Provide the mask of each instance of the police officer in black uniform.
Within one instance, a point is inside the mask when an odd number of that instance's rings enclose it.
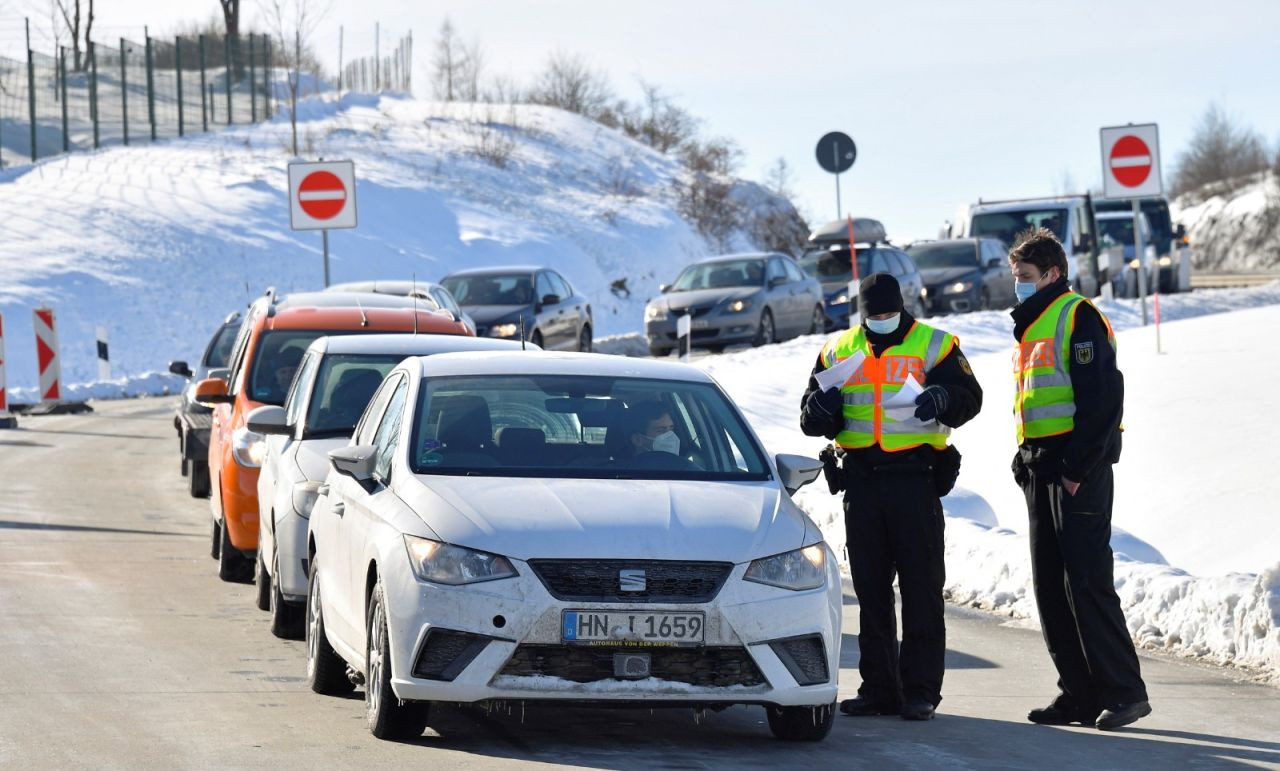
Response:
[[[854,587],[860,605],[859,666],[862,681],[857,697],[841,702],[842,713],[856,716],[897,715],[910,720],[930,720],[941,698],[945,654],[943,520],[940,499],[953,485],[959,469],[959,454],[952,446],[940,451],[928,443],[892,452],[875,443],[865,447],[845,450],[833,493],[843,484],[847,541]],[[982,391],[956,342],[923,376],[924,392],[917,398],[916,418],[954,428],[973,418],[981,408]],[[904,310],[899,284],[890,274],[876,273],[862,280],[859,295],[868,358],[880,359],[890,347],[900,346],[918,322]],[[815,375],[829,366],[820,354],[802,401],[801,429],[805,434],[833,439],[845,428],[844,395],[838,387],[820,391]],[[893,583],[896,573],[902,596],[903,627],[902,642],[898,643]],[[844,338],[851,330],[832,340],[829,346]]]

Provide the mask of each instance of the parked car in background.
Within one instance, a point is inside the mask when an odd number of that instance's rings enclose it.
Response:
[[[981,201],[969,207],[967,222],[962,222],[953,234],[957,237],[992,238],[1012,247],[1018,234],[1031,227],[1046,227],[1061,243],[1067,255],[1069,281],[1075,290],[1088,297],[1097,296],[1100,287],[1097,263],[1097,233],[1091,196],[1087,194],[1000,201]]]
[[[1150,230],[1149,241],[1154,247],[1155,255],[1154,270],[1158,270],[1159,281],[1158,285],[1160,293],[1174,293],[1190,287],[1190,265],[1189,250],[1185,229],[1180,225],[1174,225],[1167,200],[1161,197],[1139,199],[1141,213],[1146,217]],[[1128,200],[1114,200],[1094,199],[1093,204],[1097,217],[1108,212],[1132,212],[1132,202]],[[1187,266],[1188,276],[1180,276],[1183,252],[1188,252]]]
[[[169,362],[169,372],[187,378],[189,383],[182,390],[173,421],[178,436],[181,474],[187,478],[189,491],[192,497],[201,498],[209,496],[209,473],[207,455],[212,409],[195,401],[194,395],[197,384],[211,375],[214,370],[223,370],[227,365],[241,319],[239,311],[230,313],[210,339],[194,371],[185,360]]]
[[[258,471],[266,451],[264,436],[247,428],[247,413],[263,405],[282,405],[308,344],[324,335],[363,334],[382,332],[469,335],[469,330],[460,322],[431,311],[416,309],[411,299],[355,293],[317,293],[291,296],[278,303],[273,294],[259,299],[250,306],[233,345],[227,378],[207,378],[196,385],[195,400],[213,406],[208,455],[211,488],[212,556],[219,561],[218,576],[227,581],[247,581],[253,576],[259,529],[257,491]]]
[[[848,289],[852,277],[847,220],[836,220],[816,230],[810,235],[808,247],[798,262],[803,271],[821,282],[824,296],[825,330],[842,329],[848,327],[850,308],[856,306],[856,296],[851,307]],[[855,241],[858,257],[858,273],[860,277],[879,272],[892,274],[900,285],[905,309],[917,317],[923,317],[927,310],[923,301],[923,280],[913,261],[906,252],[888,243],[883,225],[879,221],[868,218],[854,218]]]
[[[662,286],[662,296],[649,300],[645,310],[645,327],[650,352],[656,356],[666,356],[677,346],[678,316],[690,315],[692,345],[718,352],[733,343],[767,344],[800,335],[822,332],[824,325],[821,288],[817,281],[803,273],[791,258],[781,253],[744,253],[710,257],[686,266],[671,284]]]
[[[707,373],[676,363],[575,354],[514,352],[440,355],[405,360],[388,374],[359,423],[349,446],[329,452],[333,468],[311,513],[306,675],[312,691],[345,694],[354,688],[348,670],[364,680],[366,721],[377,738],[412,741],[429,725],[432,704],[537,700],[605,704],[762,705],[774,736],[791,741],[820,741],[831,729],[840,667],[842,602],[837,557],[790,495],[819,474],[821,462],[795,455],[768,456],[741,413]]]
[[[594,325],[591,306],[586,297],[575,291],[568,281],[556,271],[539,266],[514,266],[464,270],[446,276],[440,282],[473,319],[477,336],[519,340],[523,329],[523,338],[545,349],[591,351]]]
[[[448,311],[465,324],[475,335],[476,327],[474,320],[466,313],[448,290],[441,284],[428,281],[380,280],[341,283],[329,286],[323,291],[330,292],[365,292],[398,296],[416,296],[434,304],[438,308]]]
[[[1139,214],[1139,231],[1144,245],[1142,260],[1135,258],[1134,216],[1131,209],[1100,212],[1096,217],[1099,235],[1100,265],[1105,264],[1104,274],[1111,283],[1116,297],[1138,297],[1140,293],[1139,272],[1145,273],[1147,294],[1156,291],[1158,270],[1157,248],[1152,242],[1152,232],[1147,216]]]
[[[929,313],[954,313],[985,309],[1012,307],[1015,303],[1014,284],[1007,259],[1008,249],[1001,241],[988,238],[962,238],[956,239],[916,242],[906,250],[919,270],[925,285],[924,300]]]
[[[347,445],[359,417],[387,373],[407,357],[459,351],[520,350],[520,342],[439,334],[372,334],[317,338],[306,350],[283,406],[262,406],[248,413],[248,429],[266,437],[266,452],[258,478],[259,534],[255,578],[258,608],[271,611],[271,632],[282,639],[302,637],[302,612],[307,590],[306,548],[308,519],[330,465],[327,452]],[[508,444],[518,443],[517,431],[505,437]]]

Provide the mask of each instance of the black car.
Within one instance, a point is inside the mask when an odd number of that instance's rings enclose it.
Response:
[[[593,320],[591,307],[586,297],[576,292],[566,279],[554,270],[536,266],[519,266],[473,269],[457,272],[443,278],[440,282],[453,296],[475,323],[477,337],[516,339],[523,333],[525,339],[547,350],[567,350],[590,351],[592,347]]]
[[[1001,240],[988,238],[962,238],[946,240],[918,242],[906,249],[918,268],[925,283],[925,303],[930,313],[954,313],[985,309],[1012,307],[1015,303],[1014,284],[1007,261],[1008,249]]]
[[[178,435],[182,475],[187,477],[190,494],[198,498],[208,497],[210,491],[207,459],[212,409],[193,400],[195,385],[210,375],[211,371],[227,367],[234,341],[241,324],[241,313],[232,312],[211,338],[194,372],[186,361],[174,361],[169,364],[169,372],[188,378],[188,385],[183,389],[173,422]]]

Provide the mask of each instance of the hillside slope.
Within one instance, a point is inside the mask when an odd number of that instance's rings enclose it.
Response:
[[[1199,190],[1179,198],[1172,203],[1171,212],[1175,221],[1185,226],[1190,237],[1194,258],[1194,267],[1201,270],[1228,272],[1280,271],[1280,180],[1275,174],[1263,173],[1255,177],[1248,183],[1230,192],[1220,193],[1210,190]]]

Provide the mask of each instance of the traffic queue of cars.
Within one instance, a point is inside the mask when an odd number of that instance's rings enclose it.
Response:
[[[257,299],[238,322],[225,362],[193,387],[194,400],[213,407],[208,445],[212,545],[221,578],[257,582],[256,603],[270,613],[273,634],[306,639],[306,677],[317,694],[343,694],[363,685],[368,726],[376,737],[401,740],[422,734],[434,704],[521,700],[710,707],[744,703],[764,706],[772,733],[783,740],[820,741],[832,727],[840,658],[841,590],[835,555],[790,496],[820,473],[821,462],[797,456],[767,454],[742,414],[708,374],[681,364],[543,349],[526,341],[477,336],[452,313],[411,297],[363,292],[328,292]],[[526,298],[496,296],[521,322],[473,313],[478,330],[513,322],[540,330],[549,345],[549,325]],[[464,304],[473,288],[441,281]],[[502,276],[497,289],[519,287]],[[534,289],[539,276],[520,272]]]

